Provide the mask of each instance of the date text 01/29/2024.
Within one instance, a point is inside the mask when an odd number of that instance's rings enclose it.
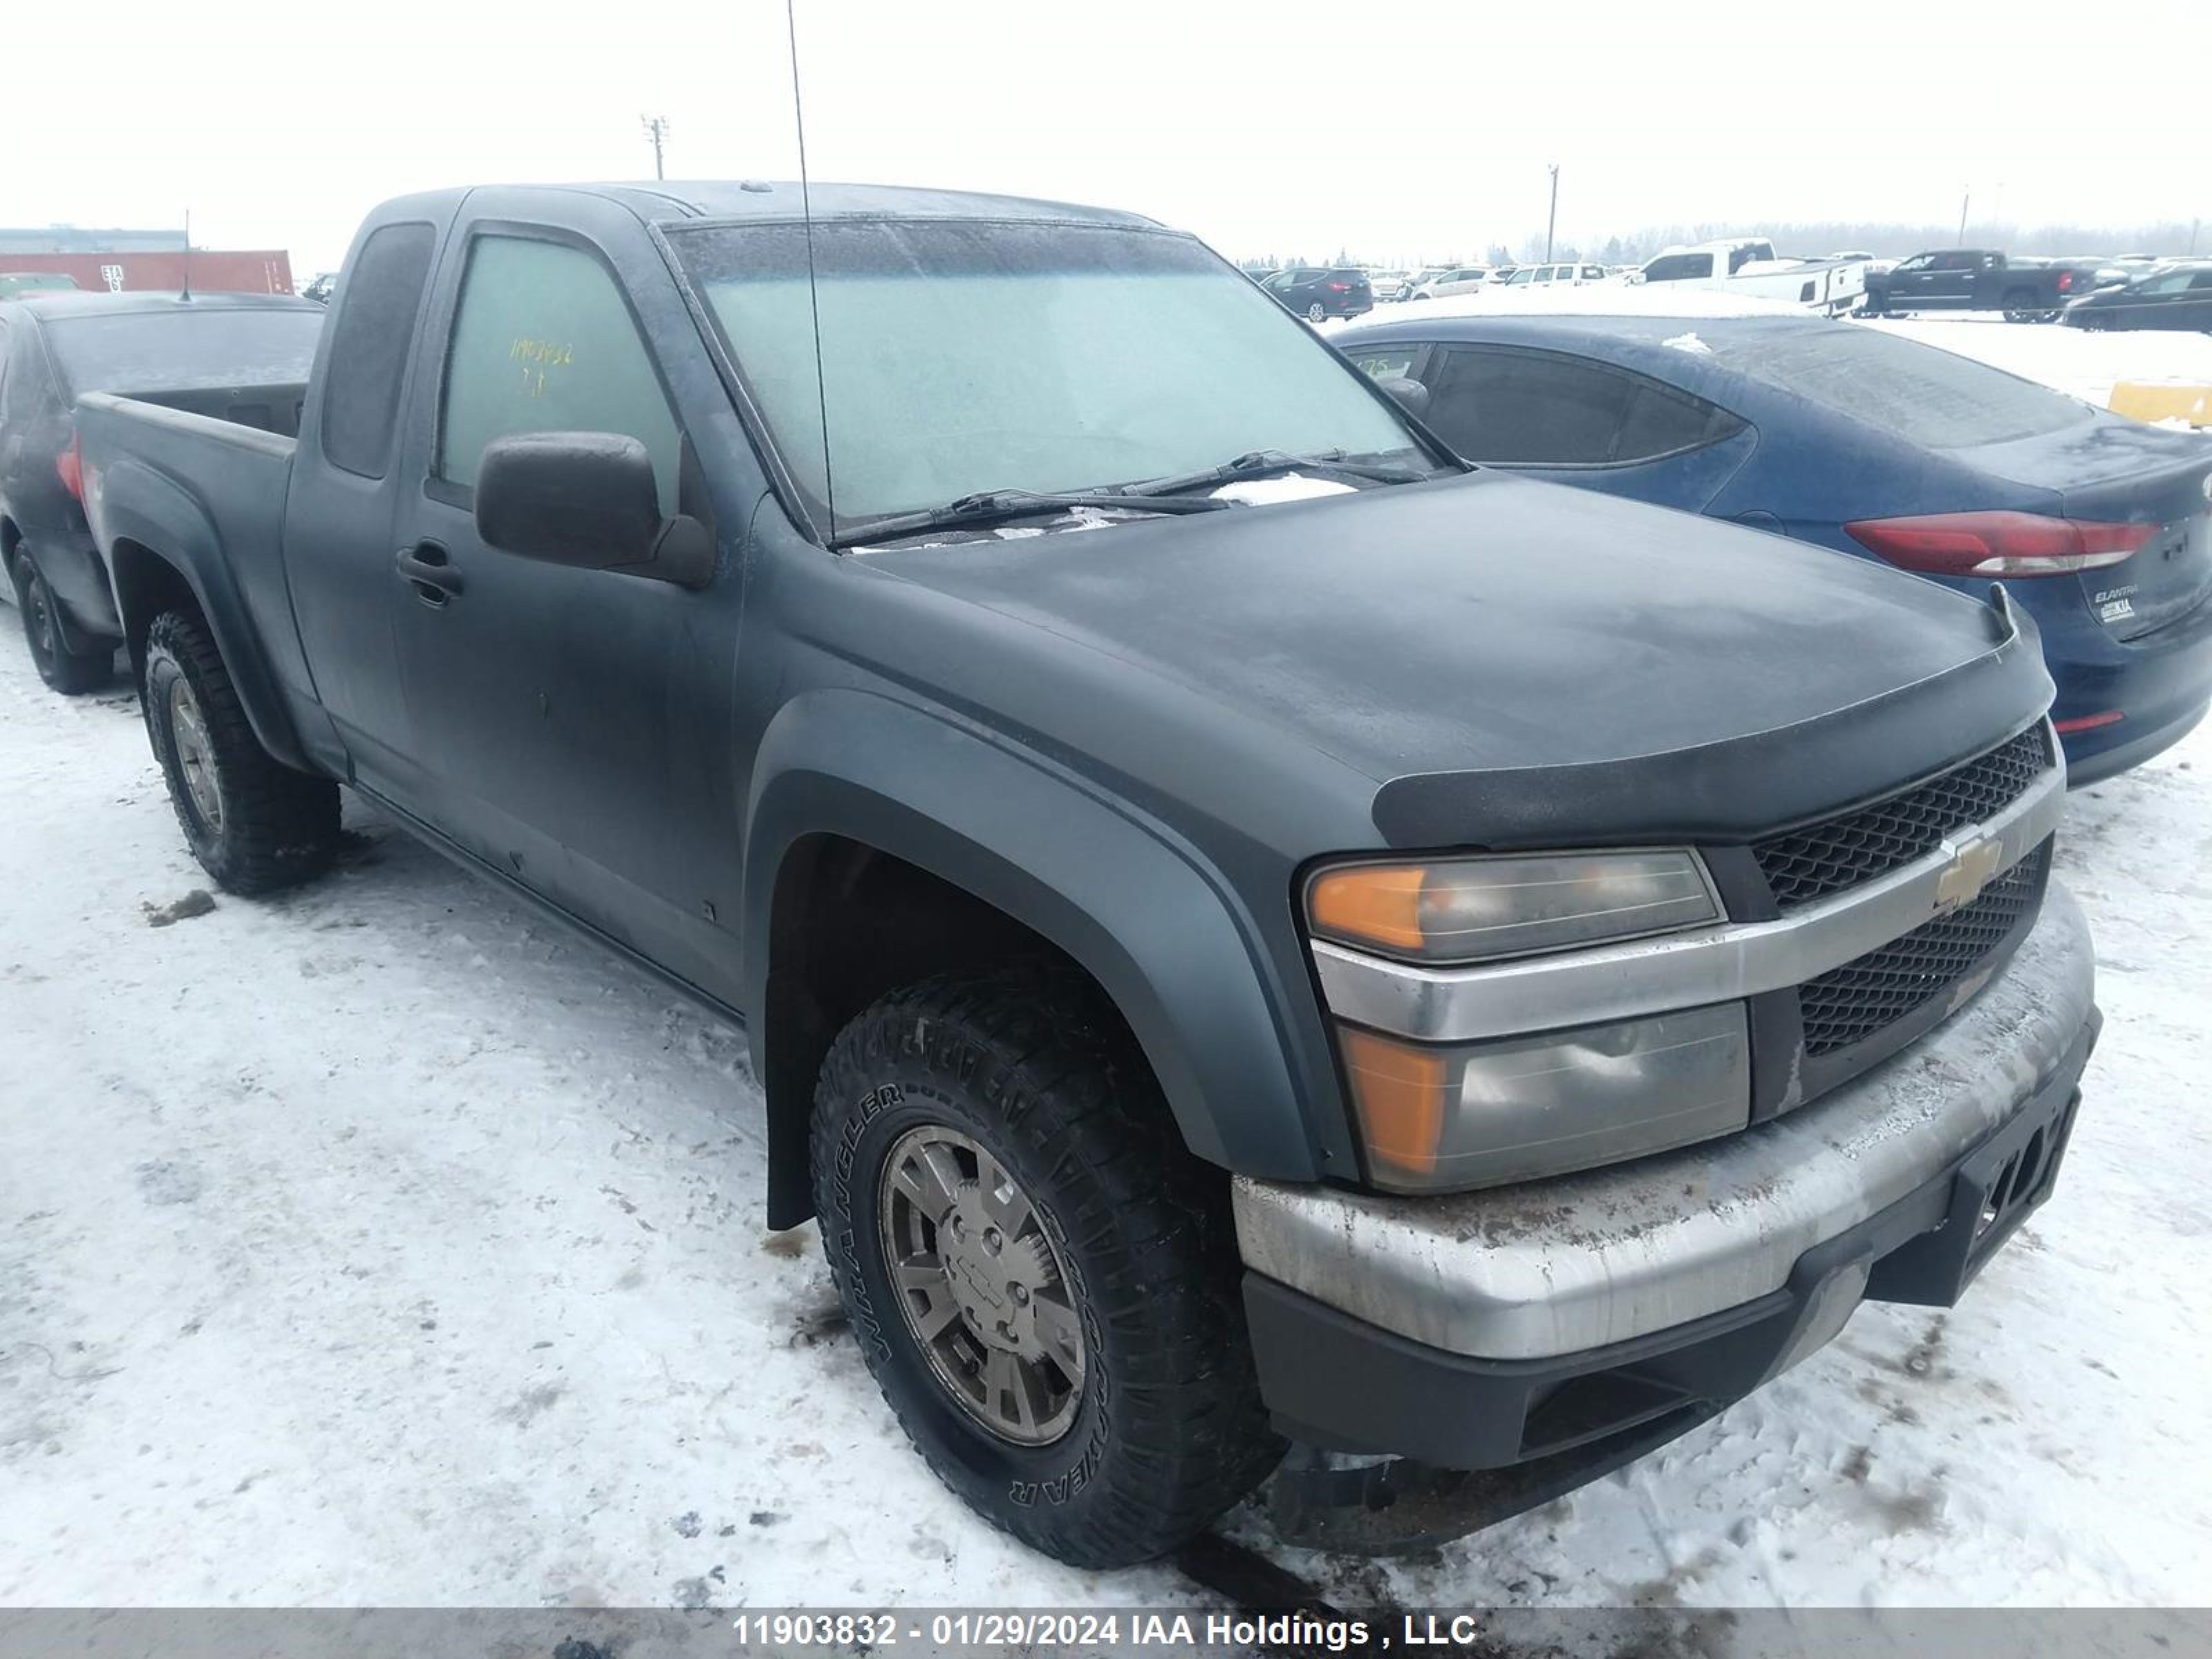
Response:
[[[885,1648],[908,1641],[944,1645],[1036,1649],[1063,1646],[1088,1650],[1133,1647],[1183,1650],[1289,1645],[1346,1653],[1393,1649],[1465,1648],[1479,1638],[1481,1622],[1474,1613],[1404,1613],[1395,1632],[1379,1621],[1298,1612],[1266,1614],[963,1611],[933,1613],[924,1621],[888,1613],[746,1613],[733,1617],[731,1629],[742,1639],[786,1647]]]

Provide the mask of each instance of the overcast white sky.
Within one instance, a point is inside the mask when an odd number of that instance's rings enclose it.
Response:
[[[2128,224],[2212,216],[2202,99],[2212,49],[2212,0],[2130,0],[2122,12],[2035,0],[1833,8],[1674,0],[1454,0],[1401,7],[1294,0],[798,0],[813,176],[1007,191],[1133,209],[1195,230],[1229,254],[1468,258],[1543,228],[1547,162],[1560,163],[1562,240],[1695,221],[1954,220],[1968,185],[1981,220]],[[445,183],[651,177],[641,112],[670,118],[670,177],[795,176],[783,0],[611,0],[507,7],[458,0],[312,0],[281,7],[34,3],[9,6],[0,224],[175,225],[189,204],[198,246],[290,248],[300,276],[337,264],[360,213],[383,197]]]

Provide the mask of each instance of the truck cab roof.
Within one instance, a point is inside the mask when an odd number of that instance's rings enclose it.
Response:
[[[648,224],[690,222],[797,222],[811,214],[815,220],[955,219],[1073,222],[1140,228],[1169,228],[1142,215],[1066,203],[988,193],[847,183],[779,181],[747,179],[471,186],[424,192],[386,204],[379,217],[405,209],[454,208],[482,189],[507,196],[542,192],[550,198],[583,194],[619,204]]]

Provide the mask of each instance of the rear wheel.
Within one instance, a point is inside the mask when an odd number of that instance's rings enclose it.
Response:
[[[1326,308],[1320,301],[1311,302],[1306,311],[1306,318],[1310,323],[1318,324],[1324,320],[1327,315]]]
[[[1085,981],[1038,972],[933,981],[888,994],[854,1020],[835,1042],[817,1088],[812,1133],[814,1193],[830,1267],[870,1370],[912,1441],[945,1483],[988,1519],[1034,1547],[1084,1567],[1125,1565],[1173,1550],[1255,1486],[1281,1453],[1261,1405],[1243,1326],[1237,1254],[1220,1178],[1183,1150],[1151,1073],[1121,1022]]]
[[[54,691],[74,696],[107,684],[112,676],[113,646],[79,652],[72,651],[64,635],[52,595],[27,553],[19,560],[14,579],[23,629],[34,665],[43,682]]]
[[[212,638],[198,616],[172,611],[155,617],[148,636],[143,697],[151,744],[163,770],[176,816],[196,858],[221,887],[242,896],[267,892],[307,879],[329,866],[340,828],[337,785],[286,767],[268,753],[254,733]]]
[[[2007,294],[2002,301],[2004,319],[2009,323],[2027,324],[2051,321],[2058,316],[2057,310],[2039,305],[2036,294],[2032,289],[2021,289]]]

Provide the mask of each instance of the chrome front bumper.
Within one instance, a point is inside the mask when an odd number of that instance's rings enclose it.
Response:
[[[1248,1268],[1361,1321],[1450,1353],[1497,1359],[1542,1359],[1622,1341],[1736,1307],[1782,1288],[1799,1257],[1911,1193],[2013,1115],[2072,1048],[2093,1011],[2094,960],[2087,925],[2073,897],[2054,881],[2037,922],[2001,976],[1925,1038],[1808,1106],[1723,1139],[1603,1170],[1454,1196],[1393,1198],[1237,1177],[1232,1192],[1240,1249]]]

